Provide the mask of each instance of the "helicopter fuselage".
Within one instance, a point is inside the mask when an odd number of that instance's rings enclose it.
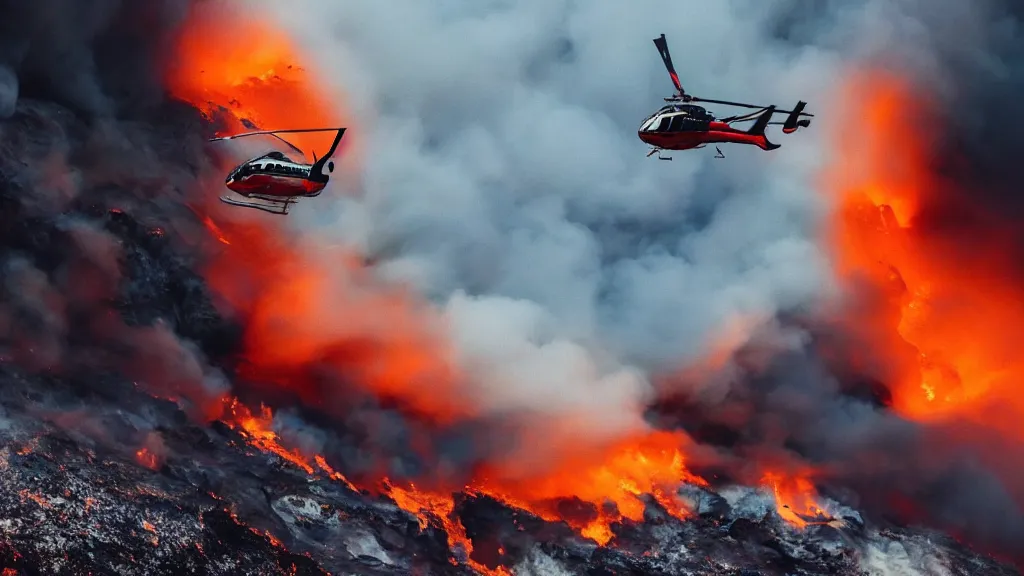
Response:
[[[312,166],[292,161],[280,153],[261,157],[245,162],[234,169],[225,180],[226,187],[235,192],[244,196],[262,196],[286,198],[295,197],[311,197],[319,195],[327,184],[327,178],[310,179]]]
[[[755,134],[735,129],[725,122],[719,121],[702,107],[690,104],[678,105],[664,107],[644,120],[638,130],[638,136],[640,140],[656,148],[666,150],[686,150],[700,147],[707,144],[720,143],[728,143],[751,144],[767,150],[771,147],[763,134]]]

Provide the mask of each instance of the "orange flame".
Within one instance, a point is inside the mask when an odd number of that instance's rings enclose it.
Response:
[[[835,132],[835,159],[824,173],[823,186],[838,205],[828,238],[841,276],[850,287],[856,279],[866,280],[889,294],[889,309],[867,317],[860,315],[853,324],[883,352],[896,411],[917,420],[964,418],[1019,439],[1024,438],[1019,422],[1024,412],[1024,402],[1016,387],[1024,374],[1024,361],[1016,351],[1014,328],[1024,322],[1024,297],[1009,275],[1000,273],[1000,246],[965,254],[962,249],[921,229],[918,217],[922,206],[955,192],[930,169],[928,162],[929,146],[935,135],[926,129],[931,123],[913,118],[907,112],[927,108],[928,102],[902,79],[874,72],[853,76],[844,88],[848,108]]]
[[[252,445],[267,452],[273,453],[304,470],[308,474],[313,474],[314,470],[305,457],[297,450],[288,450],[279,444],[276,433],[272,429],[273,417],[272,410],[262,405],[260,414],[254,415],[244,406],[234,400],[228,408],[232,422],[238,425],[242,433]]]
[[[776,505],[776,510],[780,517],[796,527],[803,528],[809,525],[827,523],[831,518],[821,507],[818,502],[818,495],[813,483],[806,476],[800,475],[791,476],[773,472],[766,472],[761,482],[772,489]]]
[[[150,469],[155,470],[159,468],[159,461],[157,457],[146,448],[141,448],[136,453],[136,458],[139,464]]]
[[[141,465],[152,470],[157,470],[161,467],[165,450],[163,441],[159,433],[153,432],[149,432],[146,437],[143,445],[135,454],[136,461]]]
[[[175,44],[175,57],[167,69],[167,85],[172,94],[195,105],[212,117],[222,108],[231,111],[222,118],[232,122],[225,129],[232,132],[246,131],[241,120],[246,120],[265,130],[344,127],[343,106],[336,94],[330,94],[316,82],[314,72],[302,67],[299,50],[287,35],[261,19],[258,8],[239,4],[233,0],[215,0],[193,4]],[[324,136],[315,134],[292,134],[288,139],[307,152],[319,145],[324,148]]]
[[[652,432],[644,436],[622,440],[596,453],[587,451],[573,457],[569,456],[557,467],[547,472],[503,481],[484,472],[471,487],[474,491],[488,495],[522,509],[528,510],[549,521],[564,520],[585,536],[603,545],[613,539],[612,524],[623,520],[642,521],[645,507],[642,496],[650,496],[675,518],[686,519],[692,512],[676,493],[683,484],[706,485],[706,481],[690,473],[686,468],[682,450],[686,443],[684,435],[667,432]],[[559,507],[559,501],[573,497],[594,505],[593,513],[565,514]]]

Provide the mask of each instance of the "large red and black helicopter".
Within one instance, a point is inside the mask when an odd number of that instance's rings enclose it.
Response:
[[[658,153],[658,159],[669,160],[673,158],[660,156],[661,150],[684,150],[702,148],[708,144],[727,143],[751,144],[768,151],[781,147],[769,141],[764,132],[768,125],[782,125],[784,133],[791,134],[801,127],[808,127],[811,121],[800,117],[814,117],[803,111],[807,103],[799,100],[793,111],[777,110],[775,105],[761,106],[729,101],[700,98],[686,93],[674,68],[664,34],[653,40],[660,54],[676,90],[676,94],[663,100],[670,103],[645,119],[638,130],[639,139],[653,147],[648,156]],[[690,102],[704,102],[757,110],[749,114],[718,119],[704,108]],[[734,128],[730,124],[754,120],[754,126],[745,131]],[[789,114],[785,122],[771,122],[775,113]],[[717,158],[725,158],[720,149],[716,146]]]
[[[317,129],[300,129],[257,131],[210,139],[210,142],[229,140],[251,136],[264,135],[276,138],[305,158],[303,151],[280,136],[285,133],[306,133],[335,131],[337,134],[328,152],[320,159],[313,153],[314,160],[312,164],[297,162],[279,151],[272,151],[244,162],[232,170],[225,180],[226,187],[242,198],[223,196],[219,200],[231,205],[256,209],[274,214],[287,215],[290,207],[301,198],[317,197],[326,186],[334,169],[334,162],[329,160],[334,154],[347,128],[322,128]]]

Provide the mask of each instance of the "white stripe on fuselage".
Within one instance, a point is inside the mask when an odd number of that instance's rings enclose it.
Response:
[[[257,161],[251,165],[258,173],[274,175],[293,176],[306,178],[310,175],[311,166],[297,163],[270,159]],[[269,170],[270,165],[276,165],[286,169],[291,168],[296,170],[297,174],[278,174]]]

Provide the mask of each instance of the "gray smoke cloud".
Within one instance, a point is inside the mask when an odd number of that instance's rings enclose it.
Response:
[[[811,303],[831,289],[828,263],[815,238],[827,207],[813,187],[832,90],[855,52],[836,34],[799,43],[784,37],[815,22],[782,23],[789,11],[754,2],[652,2],[641,5],[566,2],[402,3],[384,8],[369,2],[331,3],[306,0],[296,9],[267,8],[291,27],[326,81],[336,85],[356,123],[350,137],[361,161],[344,161],[334,196],[296,209],[294,227],[355,246],[373,256],[380,276],[415,287],[442,310],[463,362],[475,376],[467,394],[487,412],[562,416],[530,422],[572,421],[571,431],[597,442],[645,428],[642,409],[651,399],[650,377],[704,357],[723,332]],[[797,135],[770,134],[784,148],[773,154],[738,146],[725,146],[726,161],[713,159],[714,151],[676,152],[672,163],[647,159],[635,128],[672,93],[672,84],[650,39],[666,33],[683,85],[693,94],[789,107],[807,99],[820,121]],[[876,6],[817,8],[807,18],[837,20],[821,27],[863,26]]]
[[[820,117],[828,118],[829,93],[843,69],[843,52],[825,43],[798,46],[777,36],[778,11],[757,2],[650,2],[639,5],[547,1],[426,4],[412,1],[382,6],[368,2],[332,3],[307,0],[296,9],[274,11],[304,44],[325,81],[340,87],[356,124],[351,137],[363,161],[347,163],[334,197],[296,209],[294,225],[357,247],[374,256],[380,276],[412,285],[443,310],[463,362],[477,376],[469,393],[492,414],[513,411],[567,416],[597,441],[643,428],[642,409],[651,396],[650,377],[702,357],[721,332],[738,321],[765,319],[815,300],[830,289],[828,264],[814,237],[826,207],[810,183],[820,159],[823,128],[815,126],[795,136],[770,135],[785,147],[773,154],[740,146],[722,146],[729,158],[717,161],[705,150],[675,153],[673,163],[649,159],[635,129],[673,89],[651,39],[665,32],[684,86],[693,94],[789,107],[804,99]]]
[[[373,256],[381,276],[412,285],[443,310],[464,364],[476,375],[471,395],[491,413],[514,411],[568,417],[586,437],[597,441],[645,427],[640,415],[651,394],[650,378],[703,357],[723,332],[812,306],[833,291],[830,265],[817,238],[830,208],[813,181],[823,160],[835,88],[843,76],[867,61],[930,86],[940,104],[963,102],[963,70],[1009,75],[1012,64],[991,52],[1013,36],[1014,22],[998,2],[958,3],[909,0],[657,2],[629,3],[552,1],[423,3],[302,0],[298,9],[267,6],[304,43],[324,80],[338,90],[357,124],[350,137],[358,142],[360,162],[345,161],[332,196],[297,208],[293,227],[358,247]],[[928,485],[957,485],[986,473],[956,472],[959,458],[909,462],[899,456],[927,449],[916,428],[845,394],[814,359],[801,359],[808,338],[788,329],[767,329],[773,355],[794,351],[777,392],[760,401],[748,422],[729,425],[784,453],[792,440],[825,462],[845,456],[866,466],[880,453],[896,459],[876,466],[880,478],[912,487],[925,473]],[[666,33],[683,85],[694,95],[790,106],[800,99],[818,116],[813,126],[793,136],[770,134],[784,148],[771,154],[741,146],[724,146],[726,161],[704,151],[676,152],[672,163],[646,159],[635,128],[672,90],[651,40]],[[742,377],[736,373],[693,385],[709,403],[724,399]],[[558,445],[559,418],[529,419],[549,445]],[[983,529],[990,513],[959,515],[966,530]],[[992,541],[1020,535],[1020,516],[998,520],[1006,530]],[[945,498],[947,511],[963,507],[963,498]],[[988,501],[1012,511],[1004,494]]]

